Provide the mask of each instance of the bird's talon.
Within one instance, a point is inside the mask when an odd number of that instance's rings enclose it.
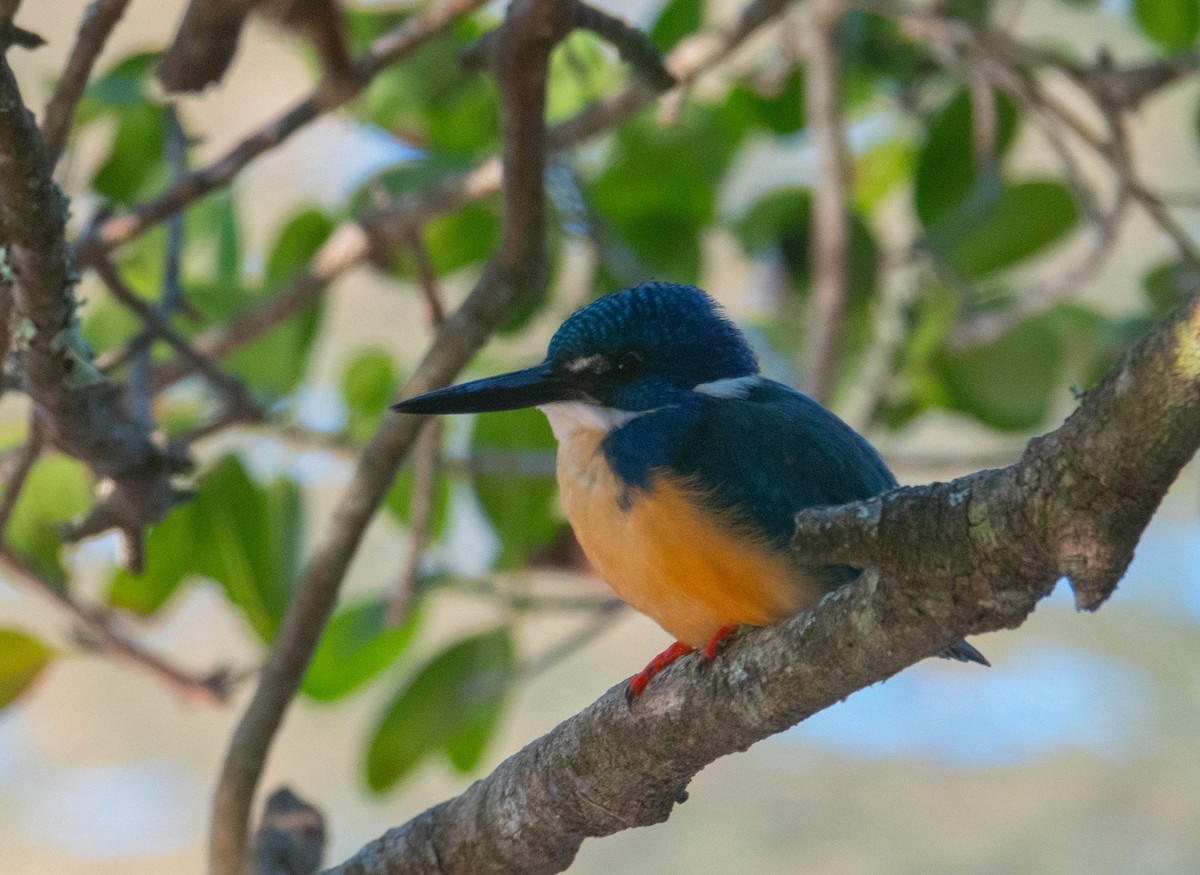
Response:
[[[626,692],[627,703],[632,704],[633,700],[640,696],[650,681],[672,663],[684,655],[694,652],[693,648],[679,642],[675,642],[657,656],[640,672],[631,678],[628,684]]]
[[[702,656],[705,662],[710,662],[715,658],[716,654],[719,649],[722,642],[736,630],[736,626],[729,625],[723,627],[717,631],[702,652]]]

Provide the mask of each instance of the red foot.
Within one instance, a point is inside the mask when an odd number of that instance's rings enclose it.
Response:
[[[736,626],[724,626],[717,631],[702,652],[703,658],[707,661],[712,661],[715,656],[721,642],[736,630]]]
[[[630,679],[627,690],[627,698],[630,702],[642,694],[650,680],[665,669],[669,665],[681,657],[694,652],[693,648],[679,642],[675,642],[651,661],[642,671]]]

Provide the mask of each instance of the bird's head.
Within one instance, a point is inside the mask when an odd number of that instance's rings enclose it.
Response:
[[[434,414],[499,411],[564,402],[577,402],[634,413],[662,406],[699,385],[756,374],[757,362],[744,337],[705,293],[695,287],[665,283],[648,283],[601,298],[570,316],[552,337],[545,360],[532,368],[445,388],[403,402],[392,408],[405,413]]]

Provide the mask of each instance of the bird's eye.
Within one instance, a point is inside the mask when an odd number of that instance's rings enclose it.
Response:
[[[639,352],[632,350],[626,350],[617,355],[614,365],[615,371],[622,376],[629,376],[640,371],[644,361],[643,357]]]

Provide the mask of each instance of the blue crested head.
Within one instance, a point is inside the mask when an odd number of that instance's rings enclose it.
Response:
[[[646,409],[660,403],[663,394],[714,381],[751,375],[758,371],[756,358],[740,331],[724,315],[717,303],[697,287],[668,283],[647,283],[603,297],[576,312],[559,328],[550,342],[546,361],[553,368],[592,376],[590,398],[609,407],[630,410]]]
[[[545,360],[533,368],[443,389],[399,404],[394,409],[412,413],[462,413],[512,409],[563,401],[581,401],[630,412],[656,408],[701,384],[753,375],[758,369],[756,358],[740,331],[728,320],[714,300],[694,286],[652,282],[602,297],[569,317],[552,337]]]

